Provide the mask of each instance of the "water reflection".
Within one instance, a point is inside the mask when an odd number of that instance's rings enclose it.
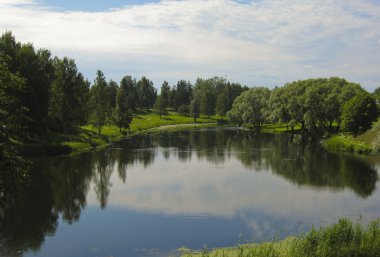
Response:
[[[284,135],[255,135],[248,131],[231,129],[218,129],[214,130],[190,131],[171,133],[163,133],[145,136],[137,136],[102,151],[96,151],[75,156],[50,159],[37,161],[32,174],[32,183],[23,189],[20,195],[8,201],[0,211],[0,256],[20,256],[24,250],[38,251],[45,239],[45,235],[55,235],[60,217],[69,224],[79,221],[82,211],[89,205],[98,205],[103,210],[108,204],[150,213],[164,213],[170,215],[195,215],[233,216],[238,214],[259,234],[258,230],[263,230],[263,224],[252,219],[260,211],[268,215],[273,215],[272,219],[282,220],[276,214],[285,212],[288,218],[298,211],[304,215],[327,215],[323,212],[335,203],[324,192],[349,190],[361,199],[366,199],[375,192],[378,175],[373,165],[359,159],[327,153],[317,145],[304,145],[295,138]],[[310,199],[326,203],[326,208],[316,209],[314,205],[309,203]],[[301,195],[295,186],[305,188]],[[349,203],[350,199],[342,197],[342,202]],[[298,205],[294,203],[294,199],[298,199]]]

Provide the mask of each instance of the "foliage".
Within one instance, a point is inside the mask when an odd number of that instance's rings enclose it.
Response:
[[[228,100],[227,95],[223,92],[222,92],[217,95],[217,96],[215,109],[216,113],[222,116],[225,116],[228,111],[229,111],[228,106]]]
[[[134,110],[136,110],[138,106],[137,86],[137,84],[136,79],[134,79],[130,76],[124,76],[121,81],[120,84],[120,88],[123,88],[124,92],[125,90],[126,100],[126,105]]]
[[[189,106],[188,106],[184,104],[178,107],[178,113],[183,116],[187,116],[189,113]]]
[[[196,96],[191,102],[190,107],[190,113],[194,119],[194,122],[197,122],[197,118],[199,118],[200,114],[200,105],[199,100]]]
[[[161,90],[160,95],[162,96],[163,106],[165,106],[165,108],[168,108],[170,103],[170,87],[167,81],[164,81],[161,87]]]
[[[108,101],[107,94],[107,89],[108,85],[105,79],[104,75],[102,71],[98,70],[96,80],[95,78],[95,83],[92,87],[90,92],[91,96],[90,101],[92,112],[90,119],[91,124],[97,128],[99,135],[103,126],[106,125],[107,114],[110,105]]]
[[[155,102],[157,95],[157,91],[153,86],[153,82],[148,79],[144,76],[137,82],[137,91],[139,108],[141,109],[143,108],[147,109],[152,108]]]
[[[162,115],[163,115],[167,114],[166,107],[166,103],[164,98],[163,95],[159,95],[157,98],[156,102],[154,106],[154,108],[159,115],[161,119]]]
[[[231,121],[235,122],[239,124],[246,123],[252,124],[256,128],[261,128],[264,123],[269,117],[268,113],[269,107],[270,89],[262,87],[257,87],[244,92],[239,96],[235,100],[232,109],[227,114]]]
[[[0,55],[5,62],[10,71],[15,74],[17,73],[23,78],[25,78],[25,87],[23,92],[18,96],[21,101],[23,106],[27,108],[26,116],[29,118],[24,120],[24,133],[41,134],[46,131],[47,125],[48,108],[49,100],[49,89],[53,75],[53,71],[51,55],[49,51],[41,49],[36,52],[32,44],[31,43],[23,44],[16,42],[16,41],[11,32],[5,32],[0,38]]]
[[[173,106],[172,106],[175,111],[179,111],[179,108],[182,106],[187,106],[190,104],[192,95],[192,86],[190,82],[186,82],[185,80],[181,80],[177,82],[177,84],[175,90]]]
[[[272,113],[268,119],[273,122],[283,122],[288,123],[292,128],[296,125],[300,126],[302,130],[310,134],[317,134],[323,131],[334,132],[340,127],[342,106],[347,101],[356,95],[364,91],[358,84],[347,82],[346,80],[332,77],[333,78],[327,78],[311,79],[293,82],[287,84],[283,87],[275,88],[272,93],[270,99],[270,109]]]
[[[348,135],[334,135],[329,138],[323,142],[324,147],[330,151],[339,152],[355,153],[362,154],[369,154],[373,151],[372,150],[371,146],[363,142],[356,140],[352,136]]]
[[[215,111],[216,97],[216,90],[215,85],[217,82],[218,78],[210,79],[205,80],[203,79],[198,78],[195,85],[194,92],[195,96],[193,96],[198,98],[200,102],[200,112],[208,116],[214,115]]]
[[[343,107],[342,117],[343,129],[346,131],[356,134],[363,132],[371,127],[372,123],[377,120],[378,114],[378,110],[375,99],[368,93],[361,93],[345,103]]]
[[[49,109],[49,115],[51,122],[51,128],[60,132],[66,132],[76,126],[85,124],[87,121],[87,114],[88,110],[87,105],[89,88],[89,84],[84,79],[82,75],[78,71],[74,60],[65,57],[64,59],[55,58],[54,61],[55,78],[51,87],[51,95]]]
[[[0,58],[0,210],[2,207],[2,201],[17,192],[22,183],[24,182],[27,175],[28,163],[19,156],[10,140],[10,136],[18,133],[22,128],[21,124],[23,119],[25,108],[20,108],[21,104],[17,96],[24,88],[24,80],[16,75],[11,73]]]

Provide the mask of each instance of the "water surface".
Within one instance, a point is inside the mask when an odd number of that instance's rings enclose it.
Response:
[[[233,245],[239,242],[271,240],[306,231],[312,226],[321,226],[336,222],[341,216],[365,223],[380,216],[380,193],[378,189],[378,161],[368,160],[328,153],[316,145],[304,145],[299,138],[286,135],[256,135],[246,130],[217,128],[189,131],[164,133],[134,137],[102,151],[95,151],[74,156],[37,160],[32,175],[32,181],[19,197],[9,201],[0,211],[0,256],[70,256],[74,257],[119,256],[168,256],[181,246],[200,249],[206,245],[210,248]]]

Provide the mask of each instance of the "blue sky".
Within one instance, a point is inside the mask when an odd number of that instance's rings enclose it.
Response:
[[[158,89],[165,79],[172,85],[182,79],[194,82],[199,77],[205,78],[219,76],[250,86],[281,86],[288,82],[300,79],[337,76],[359,83],[370,91],[380,86],[380,4],[378,0],[243,0],[169,0],[145,1],[141,0],[129,1],[113,0],[109,1],[71,0],[62,1],[54,0],[0,0],[0,31],[11,30],[19,42],[32,42],[36,48],[46,48],[51,50],[52,54],[60,57],[67,56],[75,59],[79,70],[92,82],[98,69],[102,70],[107,78],[119,82],[123,76],[128,75],[138,78],[145,75],[152,80]]]

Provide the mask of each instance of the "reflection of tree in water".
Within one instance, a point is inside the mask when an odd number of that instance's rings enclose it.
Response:
[[[121,181],[126,182],[128,167],[138,164],[145,168],[153,164],[157,154],[161,151],[166,159],[173,157],[183,161],[191,161],[193,157],[206,160],[216,164],[222,164],[232,156],[238,159],[246,167],[253,170],[268,170],[289,180],[298,185],[305,185],[319,187],[326,187],[338,189],[349,188],[362,197],[368,197],[373,193],[378,179],[376,170],[365,162],[358,159],[327,153],[315,145],[304,145],[286,135],[256,135],[249,131],[239,130],[217,130],[187,131],[172,133],[162,133],[145,136],[137,136],[115,145],[114,147],[103,151],[96,151],[75,156],[51,159],[39,162],[32,173],[30,185],[24,188],[19,195],[7,200],[0,210],[0,256],[20,256],[15,251],[36,250],[41,246],[46,234],[54,234],[58,224],[58,216],[61,215],[64,221],[71,223],[79,220],[82,209],[86,207],[86,198],[92,182],[100,205],[103,209],[107,204],[111,186],[110,179],[115,168]]]
[[[187,131],[172,133],[162,133],[154,135],[155,145],[176,150],[164,152],[167,155],[176,154],[181,161],[187,161],[191,159],[191,152],[194,152],[198,159],[205,159],[210,162],[217,164],[222,163],[233,155],[246,167],[257,171],[264,170],[271,171],[275,174],[280,175],[298,185],[305,185],[319,187],[328,187],[336,189],[350,188],[357,194],[362,197],[368,197],[374,192],[378,178],[377,171],[366,162],[356,158],[332,154],[325,151],[318,145],[309,145],[302,143],[301,138],[293,137],[289,135],[255,134],[250,131],[242,130],[217,130],[191,131]]]
[[[53,195],[54,203],[55,201],[54,208],[57,212],[61,213],[64,220],[70,223],[77,221],[80,217],[81,210],[86,206],[86,198],[89,188],[91,180],[93,165],[93,159],[91,154],[82,154],[84,155],[54,159],[49,162],[45,162],[45,165],[49,165],[48,172],[45,173]]]
[[[93,170],[93,174],[92,178],[95,185],[94,189],[96,193],[99,202],[102,209],[106,207],[111,185],[110,180],[113,171],[114,161],[108,153],[108,151],[104,151],[99,154],[94,162]]]
[[[18,194],[6,199],[3,206],[0,211],[0,256],[18,256],[22,255],[17,251],[30,250],[38,250],[44,240],[46,234],[54,234],[56,230],[58,215],[54,208],[54,201],[50,187],[40,170],[31,172],[31,180],[39,182],[37,183],[31,183],[21,189]]]

